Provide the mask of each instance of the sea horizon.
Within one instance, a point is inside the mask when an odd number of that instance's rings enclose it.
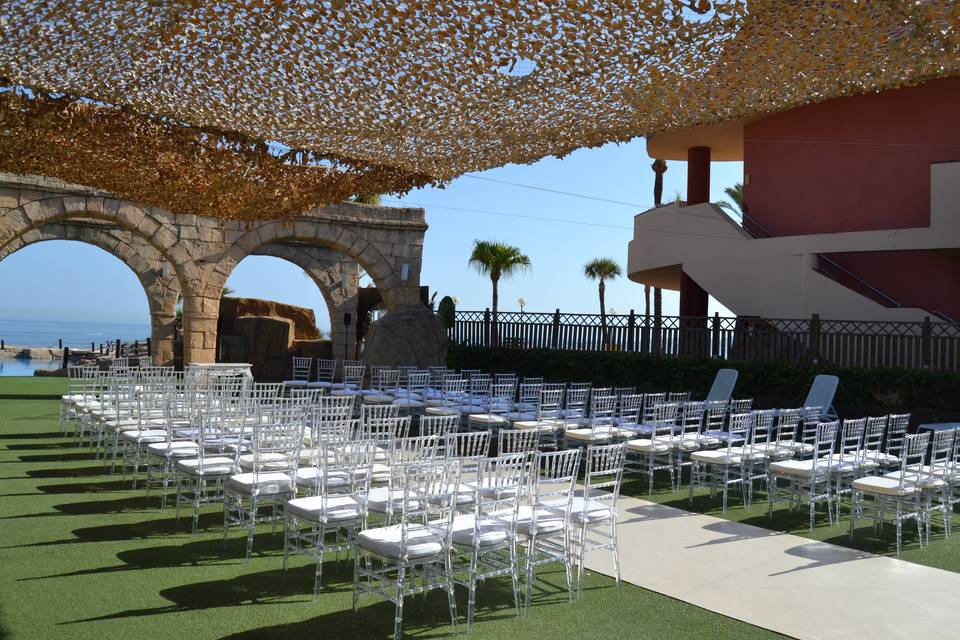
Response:
[[[60,339],[66,347],[90,349],[91,343],[98,345],[119,340],[124,341],[143,340],[150,335],[150,327],[148,323],[117,323],[97,321],[19,319],[0,318],[0,338],[7,347],[58,347]]]

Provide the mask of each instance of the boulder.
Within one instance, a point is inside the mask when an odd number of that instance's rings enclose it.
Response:
[[[292,340],[315,340],[321,337],[317,327],[314,311],[310,309],[269,300],[242,298],[225,297],[221,299],[218,331],[220,335],[238,335],[235,326],[236,319],[247,316],[252,316],[287,319],[291,321],[294,329],[290,336]]]
[[[294,324],[292,320],[284,318],[249,316],[240,316],[235,319],[234,324],[235,335],[244,341],[246,349],[246,358],[242,361],[249,362],[252,366],[252,372],[255,378],[262,379],[280,380],[288,377],[291,363],[288,351],[293,342]],[[221,361],[227,361],[222,354]],[[221,347],[225,343],[221,340]]]
[[[447,345],[446,333],[438,317],[426,307],[419,305],[412,305],[398,308],[372,324],[366,338],[363,360],[367,365],[399,366],[414,365],[420,368],[444,365],[446,361]]]

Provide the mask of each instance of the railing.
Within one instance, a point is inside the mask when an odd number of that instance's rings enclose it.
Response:
[[[665,316],[658,318],[634,314],[607,316],[606,341],[600,315],[586,314],[500,312],[496,328],[490,311],[457,311],[454,325],[447,334],[451,341],[460,344],[490,346],[496,334],[502,347],[537,348],[589,351],[611,350],[691,357],[742,360],[783,360],[801,363],[825,362],[841,366],[879,367],[890,366],[952,370],[960,369],[960,324],[944,322],[894,322],[827,320],[815,315],[808,319],[765,319],[753,317],[689,317]]]
[[[134,357],[143,358],[152,356],[152,349],[151,340],[149,337],[142,340],[135,340],[131,342],[123,342],[118,339],[112,342],[105,343],[101,343],[98,349],[92,349],[96,353],[98,350],[100,355],[115,357]]]

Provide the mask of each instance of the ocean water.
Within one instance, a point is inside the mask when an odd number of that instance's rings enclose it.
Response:
[[[120,324],[66,321],[34,320],[12,320],[0,318],[0,337],[7,346],[40,347],[57,347],[62,338],[63,345],[73,349],[78,348],[89,349],[92,341],[98,345],[119,339],[123,341],[143,340],[151,334],[149,324]]]

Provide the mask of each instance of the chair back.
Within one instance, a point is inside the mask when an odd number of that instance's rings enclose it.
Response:
[[[608,507],[612,516],[616,518],[618,501],[626,455],[626,442],[606,445],[590,445],[586,451],[586,467],[584,475],[584,498],[583,502],[584,516],[595,508],[595,503],[601,503]],[[581,521],[585,524],[591,519],[583,517]]]
[[[498,432],[498,455],[502,455],[520,453],[533,453],[537,451],[539,446],[539,429],[500,429]]]
[[[361,364],[345,364],[343,368],[343,383],[346,388],[360,388],[363,383],[365,372],[365,366]]]
[[[822,412],[816,417],[819,420],[830,415],[831,410],[834,398],[839,382],[839,377],[832,375],[819,374],[814,379],[802,407],[819,408]]]
[[[904,458],[905,439],[911,415],[912,414],[892,414],[888,416],[888,420],[885,444],[885,452],[888,456],[892,456],[902,462]]]
[[[731,399],[739,374],[735,369],[724,368],[717,371],[710,389],[704,401],[705,403],[718,402],[723,402],[725,406]]]
[[[838,453],[846,458],[860,458],[862,450],[866,428],[867,418],[861,418],[857,419],[846,419],[842,421],[839,449]]]
[[[444,440],[451,433],[455,432],[459,426],[460,422],[459,416],[453,415],[448,415],[428,416],[424,415],[419,417],[418,426],[418,434],[422,436],[437,436]]]
[[[337,359],[320,359],[318,358],[316,362],[317,370],[317,382],[323,382],[332,383],[337,369]]]
[[[473,468],[482,459],[487,457],[490,447],[491,431],[485,430],[481,431],[456,433],[449,433],[446,438],[445,451],[447,457],[460,460],[463,468]]]
[[[309,381],[312,364],[312,357],[304,357],[294,356],[292,359],[292,380],[297,381]]]
[[[930,440],[930,434],[927,430],[916,434],[906,434],[903,439],[901,463],[899,474],[899,486],[902,491],[913,480],[924,477],[924,465]]]

